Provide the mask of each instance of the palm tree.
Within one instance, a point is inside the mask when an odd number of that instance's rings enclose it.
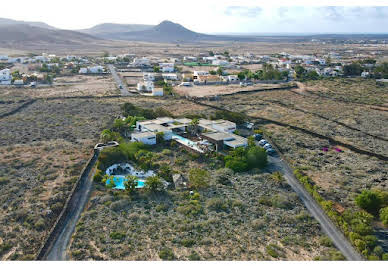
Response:
[[[138,180],[136,176],[134,176],[130,175],[132,176],[127,176],[127,181],[124,182],[125,189],[128,193],[129,194],[134,194],[132,193],[136,192],[136,188],[138,184]]]
[[[193,134],[196,134],[198,131],[199,120],[198,118],[195,118],[190,122],[191,134],[195,135]]]

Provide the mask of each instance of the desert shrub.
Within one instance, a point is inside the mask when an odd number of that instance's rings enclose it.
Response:
[[[382,208],[380,211],[380,219],[382,223],[386,226],[388,226],[388,207],[384,207],[386,208]]]
[[[126,208],[130,203],[131,202],[127,199],[121,199],[123,200],[119,200],[114,202],[110,205],[110,207],[113,211],[118,212]]]
[[[206,204],[208,209],[213,211],[220,212],[228,212],[229,210],[229,206],[228,201],[223,200],[225,199],[217,198],[212,198],[208,200]]]
[[[0,177],[0,185],[4,185],[8,183],[9,182],[9,178],[5,177]]]
[[[1,255],[8,251],[12,248],[12,245],[10,243],[2,242],[4,243],[0,244],[0,255]]]
[[[97,183],[100,183],[102,181],[103,177],[102,171],[98,169],[97,169],[93,178],[93,181]]]
[[[176,258],[173,252],[170,248],[162,248],[160,252],[159,253],[159,257],[163,260],[172,260],[176,259]]]
[[[196,188],[194,189],[199,189],[208,187],[210,178],[210,175],[208,171],[204,169],[196,168],[192,168],[189,172],[189,180],[191,187]]]
[[[43,218],[39,218],[34,224],[35,229],[39,231],[43,230],[45,227],[45,220]]]
[[[281,194],[280,194],[273,196],[271,199],[272,204],[271,205],[278,208],[285,209],[290,209],[292,208],[292,204],[289,199],[285,196]]]
[[[266,224],[264,221],[265,220],[259,219],[255,219],[251,221],[251,227],[255,230],[260,230],[264,228]]]
[[[266,246],[266,250],[267,254],[275,258],[278,258],[280,255],[277,249],[279,248],[275,245],[273,244],[269,244],[271,245]]]
[[[270,197],[266,196],[261,196],[258,201],[258,203],[263,205],[271,207],[272,206],[272,202]]]
[[[157,212],[163,212],[161,211],[165,212],[168,211],[169,207],[167,204],[163,203],[159,204],[155,207],[155,209]]]
[[[325,236],[322,236],[319,241],[320,244],[327,247],[332,247],[333,245],[332,241],[329,237]]]
[[[117,232],[115,231],[110,233],[110,238],[117,240],[123,240],[125,238],[126,234],[122,232]]]
[[[363,190],[362,193],[355,198],[356,204],[361,208],[372,214],[377,215],[382,205],[382,201],[381,194],[377,191],[367,190]]]
[[[202,213],[203,210],[201,205],[199,201],[197,200],[191,200],[188,202],[184,203],[176,208],[178,212],[188,216],[196,216],[201,213]]]
[[[173,172],[171,168],[168,164],[161,164],[159,169],[158,171],[158,175],[162,178],[168,182],[173,182],[172,176],[173,174]]]
[[[181,244],[185,247],[191,247],[197,242],[192,238],[184,238],[183,240],[182,238]]]
[[[200,261],[201,259],[200,255],[194,251],[192,251],[190,255],[188,257],[189,260],[192,261]]]
[[[331,251],[330,254],[330,259],[334,261],[346,260],[344,259],[346,259],[343,254],[339,251]]]

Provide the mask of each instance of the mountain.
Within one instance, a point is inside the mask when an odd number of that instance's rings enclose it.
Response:
[[[152,27],[148,29],[140,31],[132,31],[118,32],[106,33],[105,38],[111,39],[124,40],[137,41],[160,42],[195,42],[207,39],[212,36],[194,32],[186,28],[179,24],[174,23],[169,21],[164,21],[157,25]]]
[[[99,24],[91,28],[87,29],[77,30],[80,32],[96,36],[103,38],[106,38],[108,34],[127,32],[140,31],[147,30],[155,26],[151,25],[137,24],[122,24],[106,23],[102,23],[104,24]]]
[[[101,40],[97,37],[74,31],[65,30],[49,29],[27,25],[28,24],[0,24],[0,45],[5,46],[16,46],[14,47],[33,45],[31,46],[46,45],[74,45],[89,44],[96,41]]]
[[[56,29],[55,27],[51,26],[46,23],[42,22],[35,22],[23,21],[11,20],[13,19],[0,18],[0,26],[18,25],[23,24],[31,26],[33,26],[48,29]]]

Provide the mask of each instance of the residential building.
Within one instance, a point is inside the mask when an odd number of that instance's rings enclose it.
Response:
[[[134,142],[139,142],[143,143],[147,145],[155,145],[156,143],[156,134],[153,132],[139,132],[135,133],[132,133],[131,136],[131,141]]]
[[[164,91],[163,88],[155,88],[155,86],[152,90],[152,96],[162,96],[164,95]]]
[[[163,79],[167,80],[171,80],[175,81],[179,79],[178,78],[177,74],[174,74],[171,73],[167,74],[162,74]]]
[[[166,73],[166,72],[170,73],[175,71],[175,64],[173,63],[159,63],[159,65],[161,72]]]
[[[144,57],[142,58],[135,58],[133,61],[132,65],[136,67],[149,67],[150,65],[150,60],[148,58]]]
[[[152,73],[143,73],[143,80],[146,81],[154,81],[155,79],[155,75]]]
[[[0,70],[0,84],[3,85],[10,85],[12,80],[12,75],[11,77],[10,69],[2,69],[4,70]]]
[[[152,92],[154,88],[154,83],[151,81],[147,81],[143,82],[139,82],[137,85],[137,90],[139,91],[148,92]]]
[[[21,79],[19,80],[15,80],[13,84],[19,86],[20,86],[24,85],[24,81]]]
[[[209,75],[209,72],[207,71],[194,71],[193,74],[193,79],[198,79],[199,76],[205,76]]]

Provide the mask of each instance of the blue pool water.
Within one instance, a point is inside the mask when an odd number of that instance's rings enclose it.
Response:
[[[125,189],[125,185],[124,184],[127,180],[126,176],[119,175],[115,175],[113,178],[113,179],[115,186],[114,188],[117,189],[123,190]],[[139,179],[138,178],[138,183],[136,187],[137,188],[143,188],[145,185],[145,180]],[[109,178],[106,182],[106,184],[110,184],[110,180]]]
[[[172,137],[172,139],[177,139],[185,143],[185,144],[192,145],[194,145],[192,146],[196,145],[196,143],[188,139],[176,134],[173,134]]]

